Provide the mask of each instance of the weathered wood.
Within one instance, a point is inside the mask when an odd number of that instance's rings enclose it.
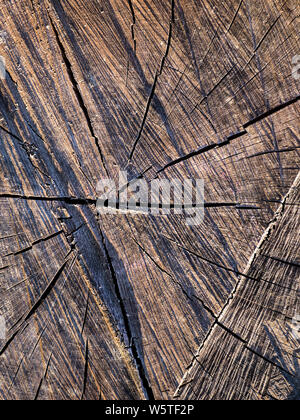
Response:
[[[292,60],[299,52],[299,5],[291,0],[229,0],[223,1],[173,0],[104,0],[98,1],[0,0],[0,55],[5,57],[7,69],[6,80],[0,80],[0,169],[1,236],[0,241],[0,319],[5,321],[5,338],[0,336],[0,399],[142,399],[146,398],[251,399],[299,399],[299,344],[290,327],[291,320],[299,312],[299,80],[292,76]],[[174,214],[160,216],[118,213],[98,216],[96,209],[96,183],[107,176],[117,180],[120,169],[128,171],[131,180],[141,175],[146,180],[204,178],[206,206],[204,222],[198,226],[187,226],[184,218]]]
[[[299,278],[300,263],[299,258],[299,191],[300,176],[298,176],[283,204],[278,211],[274,220],[268,228],[258,246],[239,284],[218,318],[198,353],[192,366],[186,373],[176,394],[182,398],[207,399],[233,399],[284,400],[300,398],[299,375],[299,338],[293,329],[292,320],[299,309],[299,285],[290,279]]]

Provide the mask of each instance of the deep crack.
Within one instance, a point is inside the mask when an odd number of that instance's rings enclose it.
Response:
[[[58,45],[62,56],[74,91],[80,107],[82,110],[84,115],[91,135],[94,139],[97,148],[104,168],[107,174],[108,174],[107,168],[105,162],[104,156],[100,146],[100,142],[99,139],[95,133],[89,114],[88,110],[86,106],[82,95],[80,91],[78,83],[73,72],[71,63],[68,58],[65,48],[61,40],[58,32],[56,28],[50,15],[49,16],[50,22],[55,35],[56,39]]]

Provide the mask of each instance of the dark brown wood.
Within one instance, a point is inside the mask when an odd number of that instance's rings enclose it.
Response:
[[[293,60],[299,53],[299,4],[293,0],[169,0],[67,0],[0,0],[0,56],[6,58],[6,79],[0,81],[0,204],[1,218],[0,259],[0,399],[36,399],[237,399],[299,399],[299,338],[292,327],[293,318],[299,314],[299,79],[295,76]],[[127,170],[131,181],[140,176],[146,180],[200,178],[205,180],[205,219],[199,226],[187,226],[185,219],[175,214],[159,216],[123,213],[98,215],[96,207],[98,181],[108,177],[118,181],[119,170]]]

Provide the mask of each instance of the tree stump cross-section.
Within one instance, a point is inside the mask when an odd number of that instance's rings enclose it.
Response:
[[[299,296],[300,158],[299,102],[300,74],[299,3],[292,0],[89,0],[0,0],[0,206],[1,216],[0,249],[0,399],[5,400],[181,400],[300,400]],[[205,192],[204,221],[189,227],[184,217],[173,211],[159,215],[120,211],[104,214],[97,211],[97,183],[108,178],[117,183],[120,170],[127,173],[129,182],[140,179],[151,185],[151,181],[204,179]]]

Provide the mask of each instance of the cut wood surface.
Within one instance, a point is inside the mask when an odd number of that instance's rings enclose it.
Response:
[[[6,79],[0,81],[0,201],[1,221],[0,244],[0,400],[38,399],[49,400],[138,399],[300,400],[300,338],[292,322],[300,314],[299,293],[299,257],[300,83],[293,61],[300,53],[299,30],[299,2],[292,0],[69,0],[0,0],[0,55],[6,61]],[[118,179],[120,170],[127,170],[130,180],[201,179],[205,181],[205,219],[199,226],[188,226],[184,217],[175,213],[157,216],[121,212],[99,215],[97,211],[97,183],[106,178]]]

